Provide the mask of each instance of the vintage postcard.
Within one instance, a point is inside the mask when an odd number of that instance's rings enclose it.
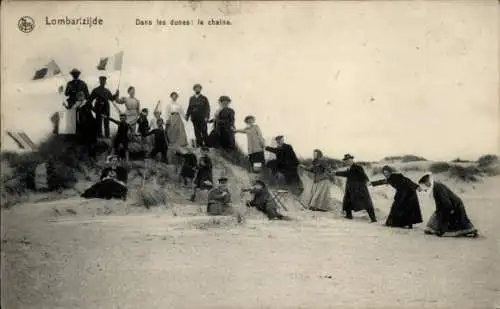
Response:
[[[499,61],[500,45],[500,6],[497,0],[448,1],[2,1],[1,10],[1,308],[49,309],[56,308],[249,308],[377,308],[499,309],[500,305],[500,193]]]

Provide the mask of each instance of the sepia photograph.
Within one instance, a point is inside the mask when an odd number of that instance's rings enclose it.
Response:
[[[185,309],[324,309],[500,309],[500,4],[499,0],[415,1],[49,1],[9,0],[1,2],[1,141],[0,148],[1,176],[1,309],[52,309],[56,308]]]

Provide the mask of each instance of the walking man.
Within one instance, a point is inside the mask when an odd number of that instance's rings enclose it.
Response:
[[[185,117],[188,122],[190,118],[193,124],[196,140],[197,147],[207,146],[208,136],[208,130],[207,123],[210,117],[210,105],[208,100],[205,96],[201,94],[202,87],[200,84],[196,84],[192,87],[195,93],[189,100],[189,105]]]
[[[367,186],[369,182],[369,179],[362,166],[354,163],[354,158],[351,154],[346,154],[343,159],[343,161],[348,167],[348,169],[344,171],[337,171],[334,175],[347,178],[347,182],[343,202],[343,208],[347,219],[353,219],[352,212],[356,211],[366,210],[370,218],[371,222],[377,222],[376,218],[373,203]]]

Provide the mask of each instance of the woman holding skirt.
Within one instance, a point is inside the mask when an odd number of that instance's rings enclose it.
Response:
[[[434,181],[429,173],[419,180],[419,191],[426,191],[431,190],[433,200],[435,200],[436,210],[429,220],[425,229],[425,234],[434,234],[438,236],[459,237],[477,237],[478,233],[477,230],[468,218],[463,201],[445,185],[439,182]]]
[[[184,114],[183,110],[180,104],[177,102],[178,96],[177,92],[173,92],[170,94],[171,102],[167,109],[165,116],[167,120],[167,134],[170,144],[173,149],[177,150],[188,145],[188,142],[185,127],[182,118]]]
[[[309,167],[302,165],[299,166],[313,174],[313,183],[311,191],[311,195],[308,204],[309,209],[315,211],[327,211],[331,210],[331,195],[330,188],[331,184],[329,174],[330,176],[330,168],[327,163],[320,149],[315,149],[314,151],[312,165]]]
[[[371,186],[377,186],[387,184],[392,186],[396,191],[389,215],[386,221],[385,225],[391,227],[412,228],[414,223],[415,224],[423,222],[418,198],[417,193],[418,185],[391,167],[385,165],[382,169],[385,179],[377,181],[371,182]]]

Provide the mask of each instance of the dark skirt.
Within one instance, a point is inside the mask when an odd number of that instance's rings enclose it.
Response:
[[[249,160],[252,166],[256,163],[262,163],[264,166],[265,162],[265,155],[263,151],[262,152],[258,152],[249,154]]]
[[[180,172],[181,177],[187,178],[194,179],[196,173],[195,169],[191,166],[185,165],[183,165],[181,169],[181,174]]]
[[[91,198],[112,199],[112,198],[119,199],[125,199],[127,195],[127,187],[111,179],[106,179],[95,184],[86,190],[81,196],[81,197],[89,199]]]
[[[406,227],[415,224],[423,222],[422,216],[419,203],[418,197],[416,191],[409,191],[404,194],[400,194],[396,193],[396,197],[393,203],[388,217],[385,224],[386,226],[397,227]]]
[[[477,230],[471,222],[466,213],[465,208],[462,204],[453,214],[450,214],[448,218],[444,220],[439,220],[436,211],[430,218],[425,229],[425,233],[430,234],[434,234],[447,237],[461,237],[470,235],[475,236],[477,235]]]
[[[366,184],[361,182],[359,183],[353,182],[351,183],[347,183],[345,193],[343,200],[343,211],[352,211],[356,212],[364,210],[373,209],[373,203],[368,189]]]
[[[196,188],[202,189],[205,190],[212,189],[213,187],[213,179],[211,170],[201,169],[200,169],[196,175],[194,181]],[[210,185],[206,182],[210,182]]]

